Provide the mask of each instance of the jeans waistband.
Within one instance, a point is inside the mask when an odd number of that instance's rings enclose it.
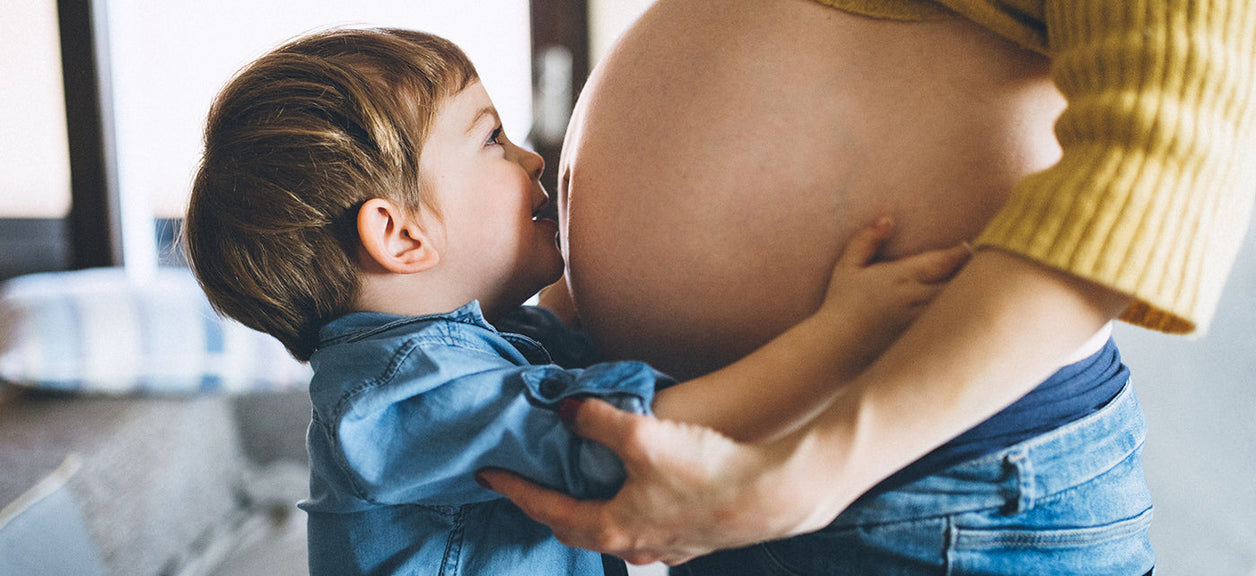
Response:
[[[1032,507],[1033,502],[1086,482],[1113,468],[1141,449],[1145,436],[1146,422],[1130,383],[1126,382],[1121,392],[1100,410],[1085,417],[997,452],[955,465],[895,489],[858,500],[835,520],[834,527],[939,516],[992,508],[1004,508],[1009,514]]]

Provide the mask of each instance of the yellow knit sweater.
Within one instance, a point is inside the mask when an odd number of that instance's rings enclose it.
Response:
[[[1206,330],[1247,228],[1256,191],[1256,1],[1238,0],[814,0],[846,11],[881,18],[920,20],[959,15],[1053,60],[1053,79],[1069,103],[1055,129],[1064,153],[1058,165],[1019,181],[1010,200],[978,240],[977,245],[999,247],[1134,296],[1136,300],[1121,319],[1163,332],[1182,333]]]

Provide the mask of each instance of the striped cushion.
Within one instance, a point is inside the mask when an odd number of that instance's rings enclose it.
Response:
[[[284,389],[308,384],[309,367],[294,360],[276,339],[218,316],[210,307],[189,269],[163,268],[142,278],[130,276],[119,267],[36,274],[11,279],[0,286],[0,379],[21,386],[104,394],[234,392]]]

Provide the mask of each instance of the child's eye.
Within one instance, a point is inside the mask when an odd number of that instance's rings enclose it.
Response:
[[[495,145],[504,145],[504,135],[503,130],[501,126],[497,126],[492,132],[486,144]]]

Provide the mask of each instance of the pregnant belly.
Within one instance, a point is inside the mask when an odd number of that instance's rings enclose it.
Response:
[[[894,218],[898,233],[884,251],[888,258],[974,238],[1003,202],[1017,178],[1052,164],[1060,154],[1050,129],[1063,104],[1047,77],[1048,62],[960,20],[906,23],[871,20],[799,0],[732,0],[724,2],[664,0],[655,4],[622,38],[585,85],[569,132],[561,164],[559,199],[568,280],[582,322],[607,357],[643,359],[681,378],[704,374],[742,356],[816,309],[843,242],[853,230],[886,213]]]

